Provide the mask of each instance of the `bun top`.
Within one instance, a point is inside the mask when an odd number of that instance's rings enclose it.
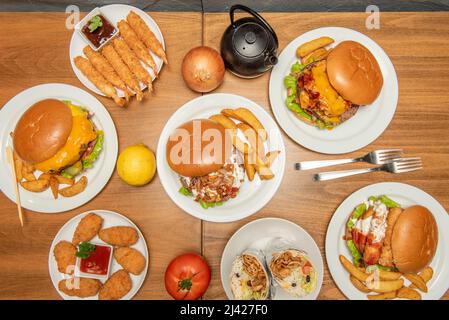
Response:
[[[348,100],[357,105],[368,105],[374,102],[378,96],[383,86],[383,76],[377,61],[370,51],[358,42],[350,41],[343,41],[331,50],[327,58],[327,71],[329,80],[331,84],[339,93],[344,99]]]
[[[13,146],[19,157],[25,161],[33,164],[42,162],[54,156],[66,143],[72,128],[72,114],[70,108],[66,106],[63,102],[53,99],[47,99],[38,102],[31,106],[22,116],[16,125],[13,136]]]
[[[394,262],[399,271],[406,273],[416,273],[425,267],[430,264],[436,251],[438,240],[438,230],[436,222],[431,212],[427,208],[417,205],[405,209],[399,217],[394,227],[391,244]]]
[[[226,131],[224,127],[217,123],[206,119],[201,119],[188,122],[176,129],[167,142],[166,151],[166,155],[170,168],[182,176],[189,177],[200,177],[216,171],[223,167],[227,158],[231,155],[232,149],[232,141],[229,134]]]

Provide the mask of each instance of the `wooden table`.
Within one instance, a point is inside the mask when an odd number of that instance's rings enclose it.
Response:
[[[123,184],[115,173],[105,189],[92,201],[78,209],[62,214],[46,214],[26,213],[26,227],[20,228],[15,205],[1,193],[0,198],[0,238],[4,244],[0,248],[0,267],[1,299],[55,299],[59,297],[50,281],[47,264],[49,247],[55,234],[68,219],[81,212],[102,208],[121,212],[136,222],[145,235],[150,251],[150,270],[144,285],[136,297],[140,299],[163,299],[168,297],[164,289],[163,278],[166,265],[175,255],[191,250],[204,253],[212,268],[212,281],[205,299],[225,299],[220,280],[220,260],[222,251],[229,237],[245,223],[262,217],[282,217],[299,224],[309,232],[318,244],[324,257],[324,242],[327,226],[335,209],[348,195],[364,186],[381,181],[395,181],[408,183],[421,188],[436,198],[445,208],[449,209],[449,144],[449,89],[449,13],[381,13],[381,30],[365,30],[365,13],[268,13],[263,15],[275,29],[279,38],[281,49],[301,33],[321,26],[344,26],[363,32],[381,45],[393,61],[399,79],[399,103],[394,119],[384,134],[368,147],[350,154],[355,157],[376,148],[401,147],[409,154],[423,157],[425,170],[408,174],[392,175],[380,173],[321,183],[312,182],[312,172],[294,172],[293,163],[300,160],[327,159],[332,158],[306,150],[283,134],[287,152],[287,166],[283,181],[276,195],[264,209],[249,218],[234,223],[218,224],[200,221],[184,213],[173,204],[163,190],[158,177],[146,187],[133,188]],[[111,114],[117,127],[121,151],[127,145],[144,142],[154,150],[163,126],[173,112],[180,106],[197,95],[185,88],[180,73],[180,64],[185,53],[192,47],[201,43],[218,48],[221,34],[229,23],[228,14],[172,13],[151,13],[163,32],[168,48],[169,66],[164,67],[159,80],[155,82],[155,95],[140,106],[133,102],[126,111],[116,107],[109,99],[100,98]],[[83,87],[72,72],[68,57],[68,48],[71,32],[64,28],[65,15],[61,13],[1,13],[0,28],[11,31],[0,35],[0,106],[23,89],[45,82],[61,82]],[[253,80],[243,80],[227,73],[224,84],[216,91],[240,94],[258,103],[271,113],[268,96],[268,74]],[[325,264],[324,282],[319,298],[324,299],[343,299],[343,295],[335,285]]]

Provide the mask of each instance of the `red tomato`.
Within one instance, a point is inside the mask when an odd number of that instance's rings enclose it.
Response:
[[[165,286],[168,293],[176,300],[195,300],[203,296],[209,285],[211,276],[211,272],[209,266],[203,257],[195,253],[187,253],[177,257],[171,261],[166,270],[165,277]]]

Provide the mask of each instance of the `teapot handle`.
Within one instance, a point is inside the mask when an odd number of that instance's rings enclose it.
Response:
[[[263,17],[258,14],[258,13],[246,6],[238,4],[234,5],[230,8],[230,17],[231,23],[234,27],[234,14],[235,10],[241,10],[246,12],[252,15],[253,16],[266,27],[272,36],[275,41],[277,47],[278,45],[278,39],[276,34],[272,28]]]

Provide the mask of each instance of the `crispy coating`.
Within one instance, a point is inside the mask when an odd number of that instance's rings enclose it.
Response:
[[[119,264],[127,271],[135,275],[139,275],[144,270],[146,261],[144,256],[137,250],[133,248],[125,247],[120,247],[114,251],[114,257]]]
[[[78,245],[80,242],[89,241],[98,234],[99,231],[104,220],[99,216],[93,213],[89,213],[80,220],[74,233],[72,241],[73,244]]]
[[[71,278],[69,279],[64,279],[59,282],[58,286],[59,290],[67,295],[72,296],[76,296],[82,298],[93,296],[97,295],[97,294],[100,289],[102,285],[100,281],[96,279],[84,278]]]
[[[132,281],[129,275],[125,270],[121,269],[114,273],[105,283],[102,287],[99,292],[99,300],[118,300],[125,296],[132,288]]]
[[[140,87],[138,80],[128,67],[122,60],[117,52],[111,44],[107,44],[102,50],[103,55],[108,61],[120,77],[126,84],[129,88],[135,92],[137,101],[141,101],[143,97],[143,94]]]
[[[104,94],[109,97],[113,99],[116,104],[120,106],[124,106],[126,102],[125,99],[120,98],[117,94],[116,90],[109,81],[106,80],[92,65],[89,60],[80,56],[74,57],[74,62],[78,69]]]
[[[139,80],[146,84],[147,84],[149,91],[152,91],[152,80],[151,76],[145,68],[141,65],[140,61],[134,53],[129,47],[123,39],[117,38],[113,40],[113,45],[115,49],[125,63],[128,67]]]
[[[53,253],[57,263],[58,271],[62,273],[71,274],[73,273],[76,262],[76,254],[77,250],[75,246],[71,243],[67,241],[61,241],[54,247]]]
[[[94,51],[90,46],[86,46],[83,50],[84,54],[86,55],[88,59],[97,71],[107,80],[113,85],[118,88],[124,91],[125,97],[128,102],[130,93],[126,86],[124,82],[115,71],[114,69],[104,57],[103,55],[98,52]]]
[[[161,44],[154,34],[140,16],[131,10],[127,17],[127,22],[135,32],[141,41],[154,53],[162,59],[163,59],[164,63],[169,64],[167,59],[166,54]]]
[[[129,246],[134,244],[138,241],[139,237],[137,232],[134,228],[130,227],[122,226],[116,226],[100,230],[99,235],[100,239],[105,242],[111,245],[115,246],[124,247]]]
[[[157,66],[153,58],[146,47],[140,40],[134,31],[125,20],[118,21],[118,27],[120,31],[121,36],[136,55],[142,61],[153,70],[157,78]]]

